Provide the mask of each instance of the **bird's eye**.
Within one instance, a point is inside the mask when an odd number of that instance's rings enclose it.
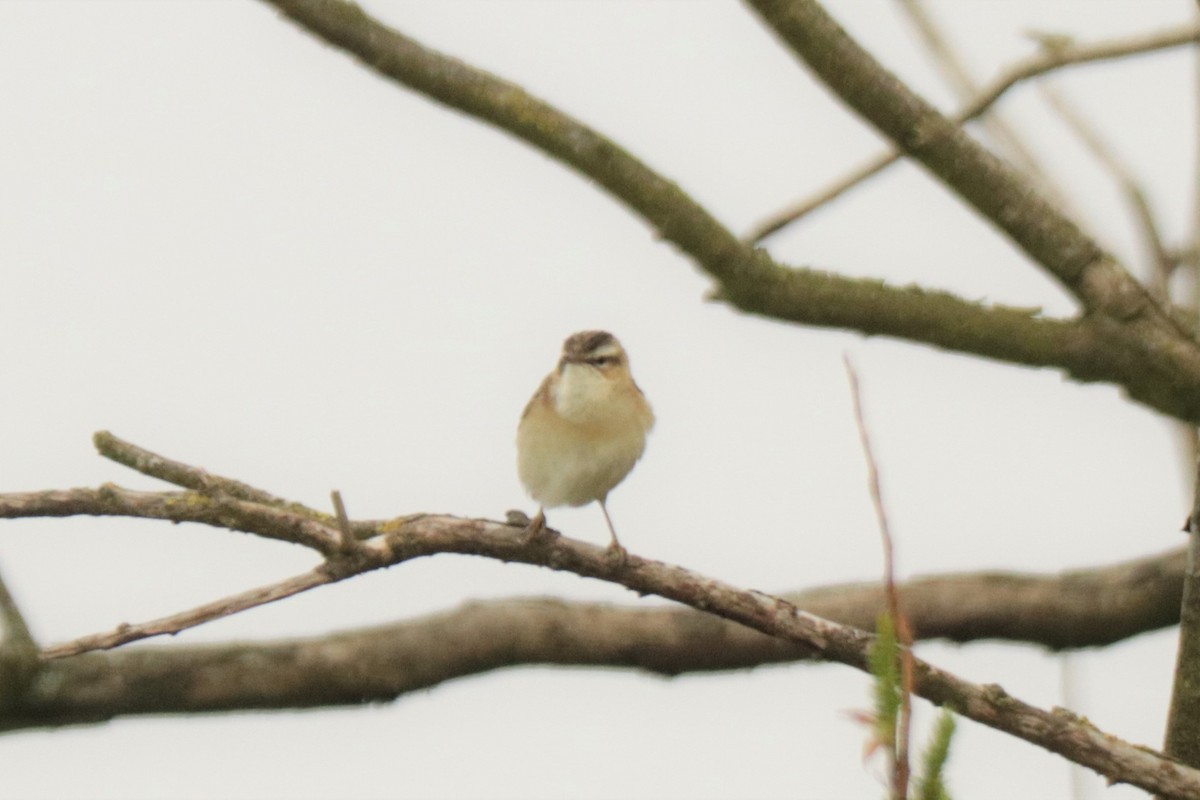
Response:
[[[600,357],[594,357],[586,360],[589,364],[600,367],[615,363],[616,358],[608,356],[604,356]]]

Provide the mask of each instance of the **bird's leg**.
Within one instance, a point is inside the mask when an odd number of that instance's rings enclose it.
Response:
[[[546,520],[543,508],[539,507],[537,515],[529,522],[525,532],[527,542],[548,541],[557,537],[557,533],[546,526]]]
[[[628,554],[624,547],[620,544],[610,517],[606,507],[606,498],[600,498],[598,502],[601,508],[611,535],[611,541],[607,549],[610,556],[616,557],[619,561],[623,562],[627,559]]]

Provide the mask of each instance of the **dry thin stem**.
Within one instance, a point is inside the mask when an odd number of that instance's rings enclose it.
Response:
[[[891,790],[894,800],[903,800],[907,797],[910,772],[909,753],[911,726],[911,696],[913,689],[913,639],[907,618],[902,608],[895,578],[894,546],[882,493],[880,476],[863,410],[860,384],[857,372],[847,353],[843,357],[850,386],[855,420],[866,462],[869,488],[881,535],[884,559],[885,595],[887,599],[888,613],[893,623],[901,649],[901,678],[900,707],[895,742],[889,744],[893,749],[893,765]]]
[[[1186,45],[1200,41],[1200,25],[1167,28],[1160,31],[1091,44],[1072,44],[1041,52],[1007,68],[950,118],[956,123],[962,124],[981,116],[1017,84],[1066,67],[1144,54]],[[894,150],[889,153],[881,154],[848,171],[846,175],[810,197],[792,204],[762,221],[744,236],[744,241],[758,243],[830,202],[906,156],[900,150]]]

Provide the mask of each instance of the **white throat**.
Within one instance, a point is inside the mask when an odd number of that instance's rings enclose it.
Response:
[[[605,376],[598,370],[586,364],[566,363],[563,368],[555,387],[554,400],[555,409],[560,416],[569,421],[582,424],[600,422],[605,417],[613,414],[612,395],[616,382]]]

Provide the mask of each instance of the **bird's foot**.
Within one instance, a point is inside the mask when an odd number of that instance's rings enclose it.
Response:
[[[614,540],[608,546],[605,552],[606,558],[616,566],[623,567],[627,563],[629,555],[627,550],[618,542]]]
[[[525,531],[526,542],[529,544],[547,544],[552,542],[559,537],[559,533],[546,525],[545,515],[543,511],[539,510],[538,514],[531,520],[529,520]]]

